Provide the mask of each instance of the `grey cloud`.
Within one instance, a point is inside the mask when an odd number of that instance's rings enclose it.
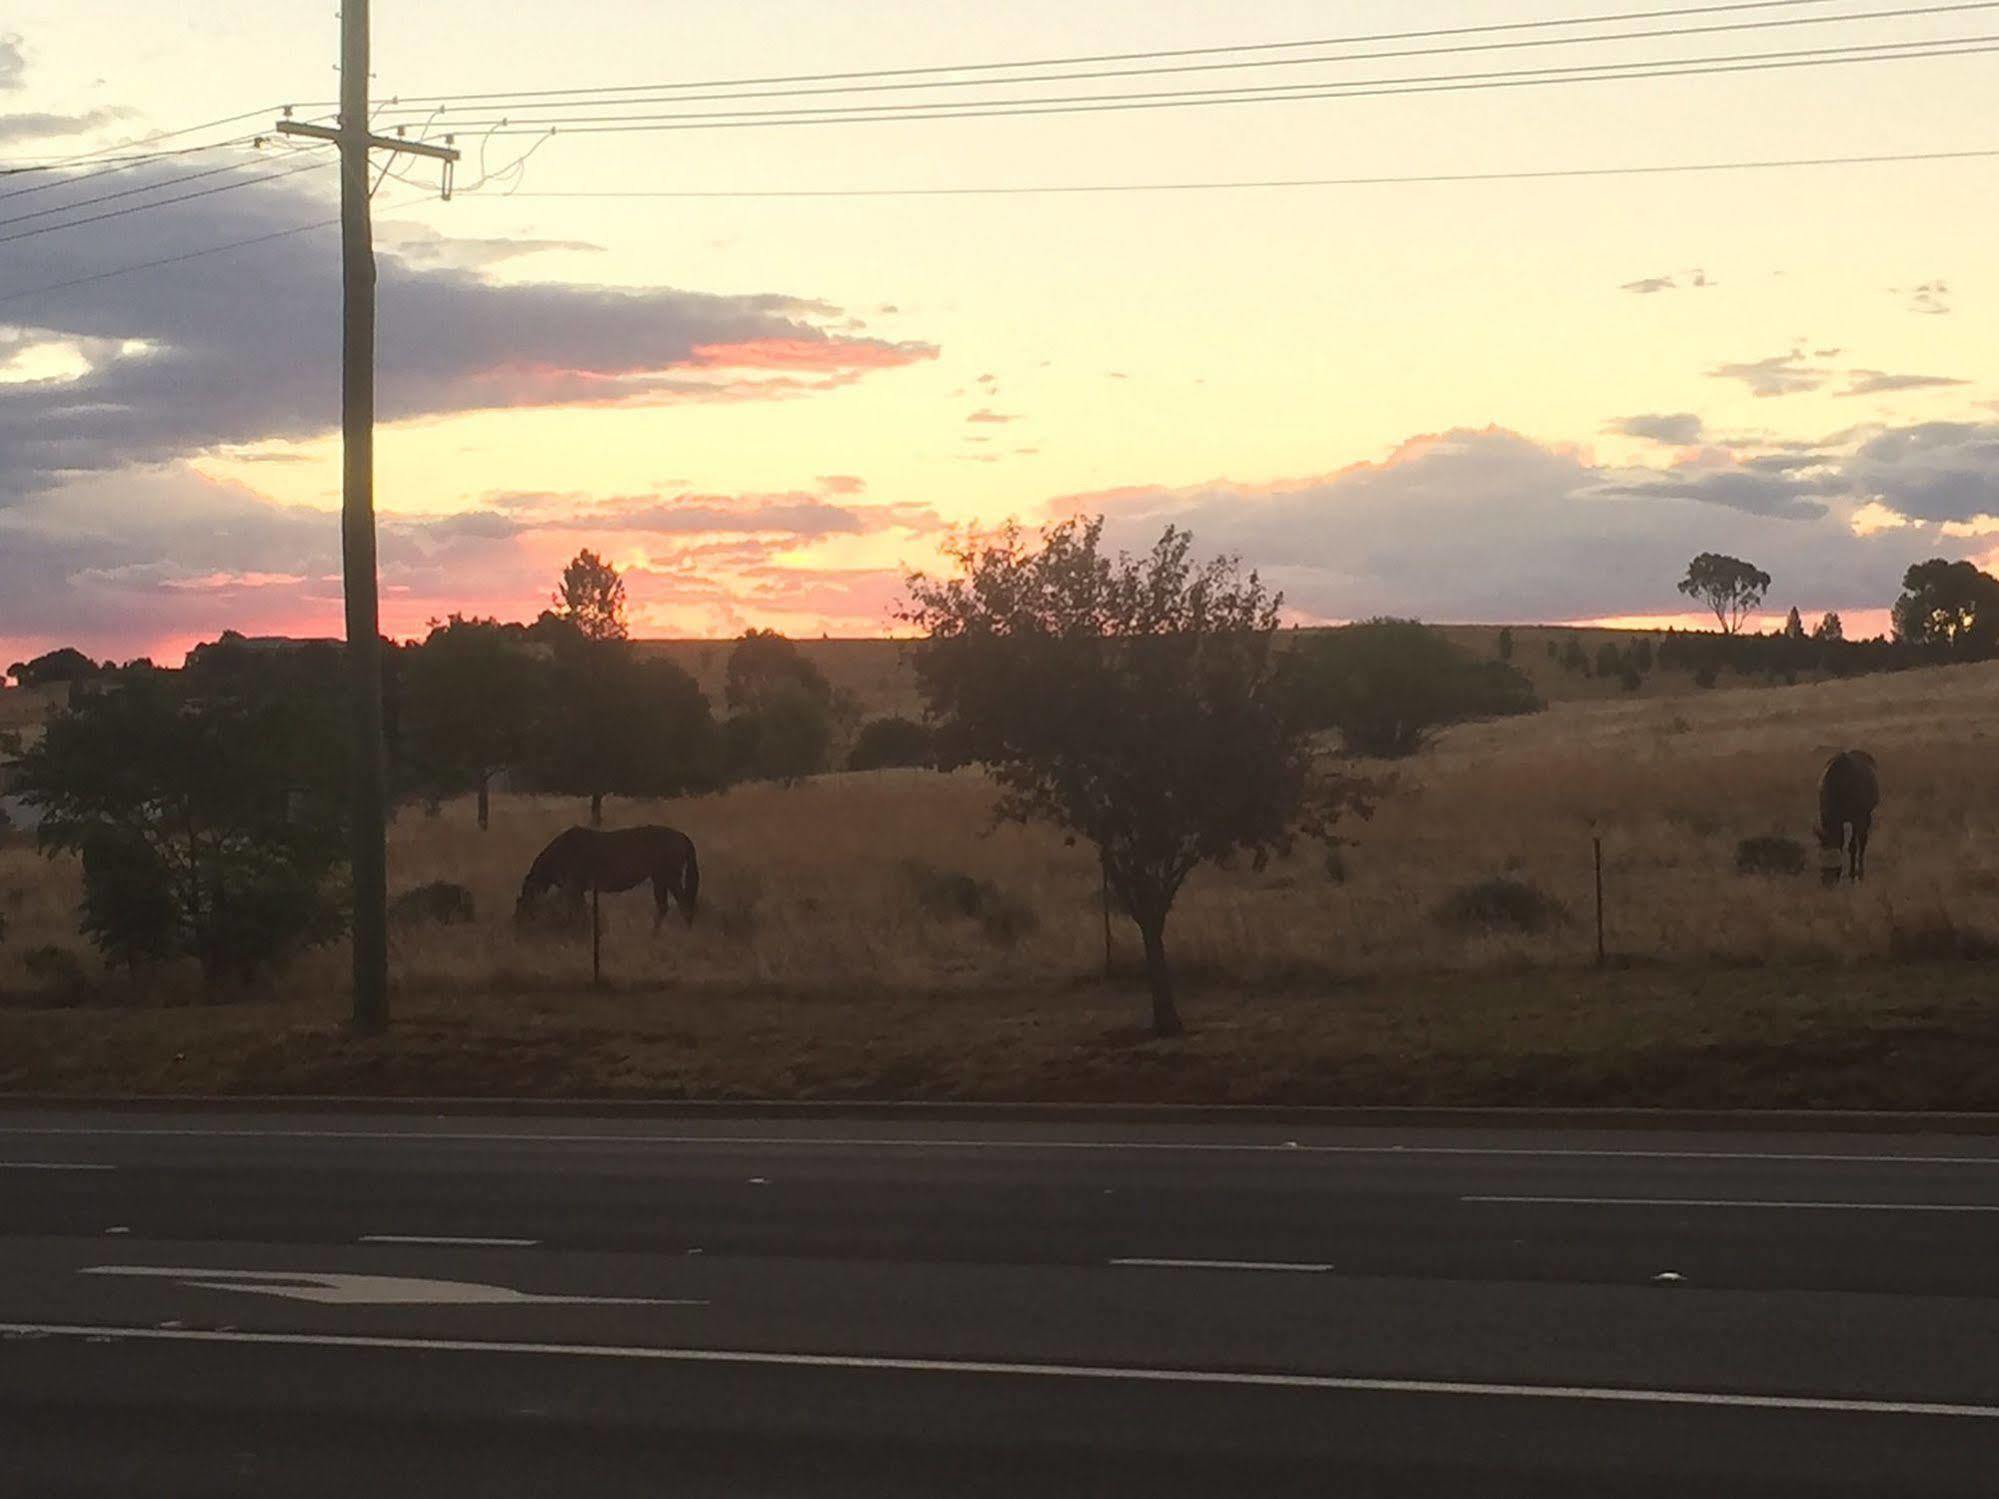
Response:
[[[1850,382],[1849,387],[1837,393],[1842,397],[1851,397],[1900,392],[1914,390],[1963,386],[1970,382],[1959,378],[1917,374],[1896,374],[1873,370],[1856,370],[1849,372]]]
[[[1918,285],[1910,294],[1909,310],[1920,315],[1947,315],[1951,310],[1948,300],[1949,288],[1945,281],[1938,279]]]
[[[1794,350],[1788,354],[1755,361],[1721,364],[1707,371],[1711,378],[1742,381],[1757,397],[1774,397],[1816,390],[1826,384],[1832,372],[1805,364],[1802,351]]]
[[[602,253],[605,247],[591,242],[575,240],[519,238],[476,238],[447,236],[426,225],[386,223],[378,226],[377,245],[414,266],[447,266],[476,270],[538,253],[555,252]]]
[[[1640,474],[1608,472],[1509,432],[1456,431],[1410,444],[1389,461],[1287,489],[1130,490],[1064,499],[1055,513],[1102,510],[1119,545],[1148,546],[1167,521],[1190,527],[1202,549],[1237,553],[1285,591],[1291,605],[1318,618],[1355,618],[1384,612],[1441,620],[1533,620],[1682,612],[1685,602],[1673,589],[1688,557],[1711,549],[1752,557],[1783,577],[1786,590],[1833,608],[1876,607],[1891,596],[1903,568],[1923,556],[1962,549],[1921,528],[1854,536],[1841,515],[1789,505],[1778,510],[1717,502],[1714,491],[1689,495],[1684,475],[1667,475],[1661,488],[1647,487]]]
[[[1649,295],[1671,290],[1677,289],[1677,283],[1673,277],[1651,277],[1623,284],[1620,289],[1629,292],[1642,295]]]
[[[0,144],[77,135],[129,117],[129,111],[115,108],[99,108],[80,114],[62,114],[43,112],[31,112],[0,114]]]
[[[1982,515],[1999,516],[1999,423],[1934,422],[1890,430],[1868,440],[1842,467],[1842,478],[1849,492],[1859,499],[1877,499],[1899,513],[1920,520],[1937,522],[1970,520]]]
[[[1704,424],[1698,415],[1690,413],[1646,414],[1624,418],[1611,423],[1608,430],[1626,436],[1673,446],[1686,446],[1699,442],[1703,436]]]
[[[21,39],[17,34],[0,35],[0,91],[16,90],[22,87],[26,64],[21,47]]]
[[[36,339],[109,351],[76,381],[0,386],[0,508],[59,476],[169,460],[218,446],[321,434],[338,424],[339,283],[331,235],[299,236],[40,296],[33,290],[146,259],[161,259],[325,219],[327,201],[294,184],[265,184],[135,216],[124,234],[49,234],[10,245],[7,286],[20,289],[0,310]],[[572,403],[775,397],[818,389],[935,355],[930,345],[846,337],[827,331],[825,304],[780,294],[716,295],[672,289],[492,282],[464,268],[418,266],[386,253],[380,265],[379,411],[388,421],[472,410]]]
[[[987,408],[982,408],[969,414],[966,418],[967,423],[986,424],[1004,424],[1019,420],[1018,414],[1004,413]]]
[[[1825,491],[1824,483],[1797,478],[1782,469],[1740,467],[1709,471],[1679,472],[1631,481],[1612,481],[1596,492],[1606,495],[1638,498],[1690,500],[1758,515],[1808,520],[1826,515],[1828,507],[1820,497]]]

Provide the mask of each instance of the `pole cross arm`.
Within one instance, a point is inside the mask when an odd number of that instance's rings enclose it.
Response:
[[[399,137],[370,134],[364,138],[369,149],[379,149],[418,155],[455,164],[462,154],[455,148],[414,141]],[[275,127],[279,134],[302,136],[338,143],[345,138],[342,128],[282,120]]]

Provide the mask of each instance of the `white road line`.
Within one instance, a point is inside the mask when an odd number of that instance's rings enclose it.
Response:
[[[1781,1209],[1829,1211],[1964,1213],[1999,1213],[1999,1205],[1975,1204],[1898,1203],[1824,1201],[1565,1196],[1477,1195],[1460,1197],[1463,1203],[1641,1206],[1708,1208]]]
[[[535,1239],[503,1237],[437,1236],[377,1234],[360,1236],[359,1243],[422,1246],[511,1247],[534,1247],[541,1242]]]
[[[21,1161],[0,1161],[0,1170],[65,1171],[107,1171],[117,1169],[113,1164]]]
[[[1135,1267],[1294,1272],[1327,1272],[1335,1267],[1329,1263],[1264,1262],[1227,1260],[1125,1257],[1108,1261],[1113,1266]]]
[[[767,1366],[1186,1385],[1501,1398],[1999,1420],[1999,1406],[1836,1397],[1717,1393],[1669,1389],[1544,1385],[1043,1363],[1020,1363],[703,1349],[297,1333],[273,1333],[78,1324],[0,1323],[0,1337],[71,1337],[98,1341],[129,1340],[550,1356],[698,1365]]]
[[[1728,1162],[1937,1165],[1999,1168],[1999,1154],[1983,1156],[1562,1147],[1405,1145],[1344,1145],[1279,1142],[1048,1140],[894,1137],[820,1137],[382,1130],[341,1129],[297,1130],[44,1126],[0,1127],[0,1136],[160,1137],[463,1143],[650,1145],[820,1149],[827,1148],[867,1148],[884,1149],[1221,1153],[1342,1156],[1669,1160]]]

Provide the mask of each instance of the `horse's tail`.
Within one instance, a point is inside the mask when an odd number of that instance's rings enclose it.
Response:
[[[693,842],[689,840],[687,844],[686,858],[683,870],[680,893],[684,917],[690,925],[698,911],[698,898],[700,879],[698,860]]]

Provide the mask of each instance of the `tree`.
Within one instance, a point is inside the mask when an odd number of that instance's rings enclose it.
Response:
[[[109,958],[132,964],[181,955],[198,959],[208,982],[244,977],[300,948],[331,940],[344,927],[344,905],[332,877],[344,859],[346,785],[337,696],[298,691],[192,693],[156,674],[136,677],[51,714],[42,737],[15,761],[15,789],[42,813],[36,836],[45,855],[81,854],[84,887],[83,930]]]
[[[625,640],[629,635],[625,614],[626,596],[624,582],[615,568],[587,547],[581,550],[564,570],[559,589],[551,596],[561,619],[571,622],[585,638],[595,641]]]
[[[73,682],[90,678],[99,672],[98,665],[75,648],[62,647],[24,662],[12,663],[6,672],[20,687],[35,687]]]
[[[1813,629],[1812,639],[1823,642],[1842,642],[1844,638],[1842,620],[1837,612],[1827,612]]]
[[[1514,637],[1510,627],[1502,627],[1498,633],[1496,644],[1497,658],[1504,662],[1510,662],[1514,652]]]
[[[410,653],[404,668],[402,723],[403,751],[430,795],[474,790],[477,800],[477,824],[482,831],[489,827],[491,780],[497,772],[526,758],[532,707],[539,695],[539,665],[515,630],[490,619],[471,619],[453,613],[445,624],[433,624],[424,642]]]
[[[834,693],[822,673],[798,649],[796,644],[776,630],[750,629],[737,641],[728,658],[725,676],[725,702],[731,711],[755,710],[773,692],[785,684],[793,684],[830,705]]]
[[[1799,610],[1796,606],[1792,606],[1788,613],[1782,633],[1785,639],[1793,641],[1803,641],[1806,637],[1806,633]]]
[[[1892,626],[1897,639],[1962,657],[1983,658],[1999,647],[1999,581],[1967,561],[1936,558],[1909,567],[1903,579],[1903,593],[1892,608]]]
[[[1310,636],[1301,642],[1285,669],[1287,697],[1294,712],[1309,729],[1337,728],[1348,753],[1380,758],[1401,758],[1415,753],[1439,727],[1468,718],[1531,711],[1540,706],[1524,676],[1500,661],[1476,659],[1433,630],[1414,620],[1376,619]],[[1587,664],[1573,638],[1569,643],[1586,670]]]
[[[826,697],[816,694],[796,680],[783,680],[770,687],[754,708],[732,715],[725,726],[728,770],[733,777],[777,781],[790,786],[827,768],[833,730],[832,714]]]
[[[939,733],[941,764],[982,763],[1000,788],[1000,817],[1049,822],[1096,846],[1109,888],[1140,927],[1156,1035],[1181,1033],[1165,941],[1168,914],[1184,881],[1198,865],[1244,853],[1259,861],[1287,845],[1295,828],[1321,829],[1359,794],[1350,780],[1314,784],[1308,732],[1286,712],[1274,653],[1280,600],[1230,558],[1195,566],[1190,535],[1170,527],[1145,557],[1105,556],[1100,518],[1058,524],[1033,547],[1012,524],[991,538],[965,540],[951,551],[958,575],[943,580],[913,573],[903,618],[926,636],[913,650],[918,684]]]
[[[1691,560],[1685,577],[1676,585],[1681,593],[1704,602],[1715,614],[1724,634],[1735,635],[1747,617],[1759,606],[1772,581],[1770,575],[1742,560],[1721,554],[1704,553]]]
[[[601,825],[605,796],[669,796],[710,789],[717,783],[719,752],[709,704],[692,677],[668,660],[638,658],[623,641],[580,640],[557,651],[545,674],[529,738],[529,759],[537,782],[547,791],[590,798],[592,826]]]
[[[775,630],[750,630],[732,648],[725,671],[725,699],[733,714],[727,723],[728,762],[732,776],[792,783],[826,769],[837,710],[845,706],[819,669],[804,657],[793,642]]]

